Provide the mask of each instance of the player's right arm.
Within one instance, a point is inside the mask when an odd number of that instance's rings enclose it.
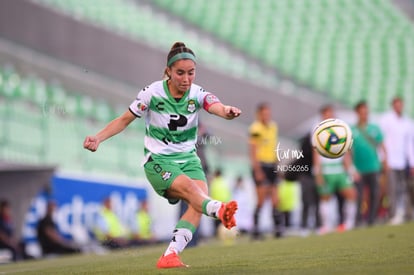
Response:
[[[135,100],[130,104],[129,109],[123,114],[106,125],[106,127],[104,128],[94,136],[88,136],[86,137],[83,145],[85,149],[87,149],[93,152],[97,150],[100,143],[113,136],[123,131],[135,118],[140,117],[144,115],[148,112],[148,108],[152,93],[149,85],[141,90],[139,92]]]
[[[84,141],[83,146],[84,148],[89,150],[93,152],[98,149],[100,143],[113,136],[123,131],[136,117],[129,109],[123,114],[109,123],[100,131],[94,136],[87,136]]]

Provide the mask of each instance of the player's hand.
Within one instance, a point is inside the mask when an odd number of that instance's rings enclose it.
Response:
[[[224,110],[225,114],[228,119],[232,119],[236,117],[240,116],[241,112],[241,110],[236,107],[230,106],[224,106]]]
[[[84,141],[83,146],[84,148],[89,150],[93,152],[95,152],[98,148],[100,143],[99,139],[95,136],[87,136]]]
[[[357,183],[361,181],[361,175],[357,172],[356,171],[351,175],[352,177],[353,182],[357,182]]]
[[[315,176],[315,179],[316,183],[318,186],[322,186],[324,184],[324,180],[322,174],[319,174]]]

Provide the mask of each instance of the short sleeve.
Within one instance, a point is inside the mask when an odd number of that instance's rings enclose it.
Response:
[[[135,100],[130,104],[129,109],[136,117],[141,117],[147,113],[148,111],[151,98],[151,94],[150,87],[148,86],[144,88],[138,93],[138,94]]]
[[[249,131],[249,136],[252,137],[259,137],[260,135],[260,131],[259,127],[255,124],[254,124],[250,126]]]
[[[382,131],[380,127],[376,126],[377,133],[376,140],[378,144],[382,143],[384,139],[384,137]]]
[[[255,123],[249,127],[249,137],[250,143],[257,143],[261,135],[259,127],[259,125]]]
[[[211,106],[217,103],[220,103],[220,101],[218,97],[213,94],[209,92],[208,92],[201,87],[198,89],[200,89],[198,95],[198,101],[201,107],[202,105],[203,107],[203,109],[207,111],[208,111]]]

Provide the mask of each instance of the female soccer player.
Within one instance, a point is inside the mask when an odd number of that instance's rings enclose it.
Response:
[[[320,195],[320,205],[321,227],[318,233],[322,235],[333,231],[329,222],[330,218],[329,214],[331,213],[329,201],[334,193],[338,193],[343,198],[344,214],[344,221],[339,217],[340,223],[337,228],[337,232],[342,232],[353,228],[355,224],[356,212],[356,194],[353,182],[359,182],[360,176],[355,169],[353,165],[351,154],[347,153],[343,156],[339,158],[333,159],[326,158],[322,156],[314,150],[313,153],[313,173],[318,187],[318,191]],[[320,111],[322,120],[333,118],[335,117],[333,107],[330,105],[324,105]],[[338,215],[340,217],[342,208],[338,199]]]
[[[232,119],[238,117],[241,113],[239,108],[222,104],[216,96],[207,92],[201,87],[193,83],[196,69],[196,58],[192,50],[188,48],[181,42],[176,42],[172,47],[167,57],[167,64],[164,72],[165,80],[157,81],[142,89],[124,114],[110,122],[107,126],[95,135],[86,137],[83,146],[92,152],[97,150],[100,143],[124,130],[136,117],[146,116],[146,130],[144,142],[145,160],[144,168],[147,178],[156,192],[167,199],[172,204],[176,204],[180,199],[184,200],[189,204],[189,208],[182,216],[175,228],[171,242],[165,252],[158,261],[157,268],[188,267],[180,259],[178,255],[191,240],[192,236],[199,224],[202,214],[221,220],[225,227],[230,229],[236,225],[234,215],[237,209],[237,202],[224,203],[209,198],[205,175],[202,169],[200,161],[195,152],[198,121],[198,113],[201,108],[210,113],[226,119]]]

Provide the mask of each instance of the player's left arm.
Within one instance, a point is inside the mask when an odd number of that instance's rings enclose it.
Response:
[[[198,94],[198,99],[200,103],[204,110],[205,110],[211,114],[227,119],[232,119],[237,117],[240,116],[241,112],[242,111],[238,108],[233,106],[223,104],[218,97],[211,93],[207,92],[202,88],[200,86],[200,91],[203,91]]]
[[[241,115],[241,110],[238,108],[233,106],[225,105],[220,102],[217,103],[210,106],[207,111],[212,114],[214,114],[220,117],[227,119],[233,119]]]

